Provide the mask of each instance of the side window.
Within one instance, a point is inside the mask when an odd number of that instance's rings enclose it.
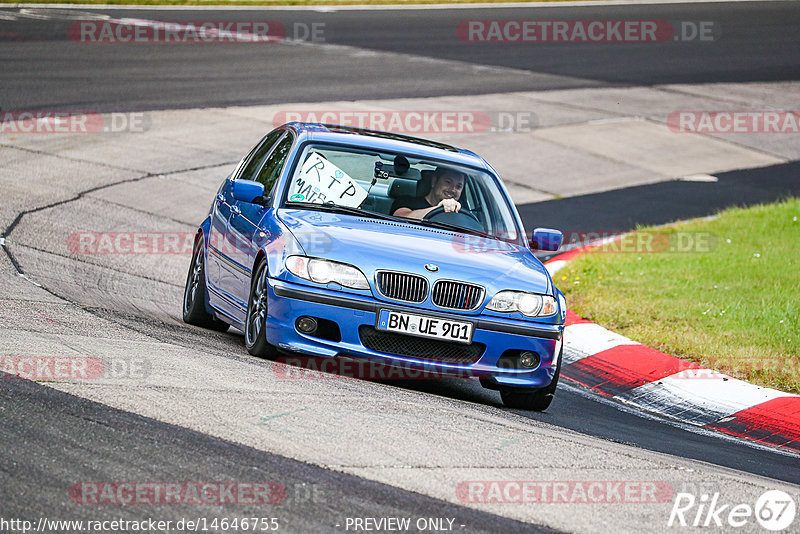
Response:
[[[497,216],[492,208],[492,201],[487,198],[483,185],[476,181],[475,186],[471,191],[473,198],[474,205],[473,206],[474,214],[478,217],[479,221],[483,224],[486,231],[493,235],[501,230],[497,227],[502,225],[502,218]]]
[[[292,133],[287,133],[270,154],[258,175],[256,180],[265,185],[265,191],[269,193],[272,189],[284,166],[293,143],[294,139]]]
[[[249,160],[244,167],[237,179],[253,180],[256,173],[261,166],[267,156],[274,145],[283,134],[284,132],[279,130],[275,130],[267,135],[259,146],[253,152]]]
[[[260,142],[256,146],[252,148],[250,152],[241,159],[237,164],[234,170],[231,174],[232,179],[236,179],[240,175],[242,170],[252,158],[255,153],[256,153],[260,146]]]

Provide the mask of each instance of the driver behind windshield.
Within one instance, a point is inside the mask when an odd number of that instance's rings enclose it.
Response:
[[[402,197],[395,200],[391,211],[394,216],[419,219],[423,219],[427,214],[438,207],[442,207],[445,212],[457,212],[462,208],[459,200],[463,190],[465,181],[465,175],[455,169],[440,166],[435,169],[431,181],[431,191],[423,197]]]

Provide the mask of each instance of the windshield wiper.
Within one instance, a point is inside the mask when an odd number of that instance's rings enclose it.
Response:
[[[335,213],[348,214],[365,217],[386,220],[397,220],[397,218],[380,213],[346,206],[339,205],[332,203],[322,204],[306,202],[293,202],[290,204],[286,204],[285,207],[290,208],[296,207],[309,209],[313,209]]]
[[[291,204],[287,204],[283,207],[290,208],[296,207],[300,208],[313,209],[335,213],[349,214],[358,216],[418,225],[434,227],[451,231],[466,233],[492,239],[497,239],[496,237],[483,231],[466,228],[460,226],[434,221],[392,216],[376,212],[330,203],[323,204],[306,202],[292,202]]]
[[[497,239],[493,236],[492,235],[482,231],[468,228],[452,224],[429,220],[423,220],[414,221],[425,226],[430,226],[447,230],[466,233],[492,239]]]

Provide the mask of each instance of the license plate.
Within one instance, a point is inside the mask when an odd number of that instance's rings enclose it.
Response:
[[[455,321],[438,317],[423,316],[383,309],[379,314],[376,329],[416,336],[469,344],[472,340],[474,325],[469,322]]]

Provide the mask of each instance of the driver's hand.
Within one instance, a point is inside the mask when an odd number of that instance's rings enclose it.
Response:
[[[450,198],[445,198],[439,203],[437,207],[441,206],[445,212],[457,212],[461,209],[461,204],[457,200]]]

